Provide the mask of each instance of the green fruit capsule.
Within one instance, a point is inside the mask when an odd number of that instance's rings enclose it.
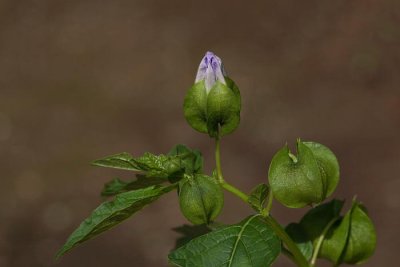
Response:
[[[183,214],[192,224],[208,224],[214,220],[218,216],[222,209],[224,200],[222,190],[220,186],[214,178],[204,175],[197,175],[188,177],[180,182],[179,189],[179,197],[180,207]]]
[[[308,205],[319,204],[335,190],[339,180],[339,165],[335,156],[328,148],[320,144],[313,142],[304,142],[297,140],[297,156],[293,155],[290,151],[287,145],[276,153],[271,162],[269,170],[269,180],[271,189],[276,199],[284,205],[291,208],[300,208]]]
[[[297,143],[297,157],[291,153],[287,145],[279,151],[276,154],[273,158],[269,170],[269,181],[274,197],[285,206],[292,208],[300,208],[313,203],[319,203],[324,199],[323,188],[323,183],[317,162],[310,148],[304,144],[299,140]]]
[[[323,241],[319,257],[327,259],[338,265],[342,263],[355,264],[359,264],[365,262],[374,252],[376,245],[376,234],[374,226],[365,209],[360,203],[354,201],[352,208],[346,213],[346,215],[331,228],[328,233],[325,240]]]

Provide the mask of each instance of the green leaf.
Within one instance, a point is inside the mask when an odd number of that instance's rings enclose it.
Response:
[[[260,212],[263,210],[265,202],[269,194],[269,189],[267,185],[265,184],[259,184],[253,189],[249,196],[248,202],[252,207],[254,209],[258,212]]]
[[[181,170],[179,162],[179,159],[161,154],[162,155],[156,155],[146,152],[143,156],[132,159],[135,163],[141,170],[145,172],[147,177],[156,177],[167,178],[172,175]]]
[[[280,239],[276,236],[273,230],[268,226],[260,215],[255,215],[247,218],[237,224],[223,227],[204,235],[194,239],[178,249],[169,254],[170,261],[177,266],[186,267],[244,267],[263,267],[270,266],[280,253],[281,247]]]
[[[310,260],[312,256],[313,250],[313,245],[309,238],[307,234],[301,225],[296,223],[290,223],[285,229],[286,232],[297,245],[299,248],[301,252],[307,260]]]
[[[156,200],[162,195],[170,191],[176,187],[176,184],[164,187],[160,186],[153,186],[146,188],[127,192],[117,195],[115,199],[111,201],[102,204],[94,210],[90,216],[82,222],[80,226],[72,233],[60,251],[58,252],[57,257],[58,258],[79,244],[94,237],[120,223],[134,214],[145,206]]]
[[[208,133],[207,124],[207,110],[206,112],[207,104],[207,92],[205,87],[204,80],[193,85],[188,91],[185,97],[184,104],[184,115],[187,121],[191,127],[200,132],[204,133]]]
[[[168,155],[156,155],[149,153],[145,153],[142,157],[133,158],[129,153],[123,153],[106,157],[93,162],[93,165],[136,171],[143,173],[147,177],[163,179],[167,179],[172,183],[178,182],[186,174],[190,175],[203,172],[203,158],[201,154],[198,150],[192,150],[183,145],[177,145],[170,151]],[[113,184],[117,186],[121,186],[121,182],[117,185]]]
[[[307,212],[303,217],[300,222],[301,225],[307,234],[310,240],[314,242],[319,238],[323,231],[332,220],[339,217],[342,208],[345,201],[334,199],[329,202],[315,207]]]
[[[152,177],[170,179],[171,182],[175,182],[182,178],[184,173],[184,169],[181,165],[181,161],[179,157],[175,156],[167,156],[162,154],[156,155],[146,152],[143,156],[139,157],[133,159],[133,161],[140,170],[145,173],[146,177]]]
[[[311,150],[299,140],[297,142],[297,157],[292,154],[291,153],[287,145],[286,145],[276,153],[271,162],[269,169],[269,180],[271,189],[275,198],[284,205],[291,208],[298,208],[315,203],[320,203],[324,198],[323,184],[319,168],[316,160]]]
[[[168,154],[170,156],[175,156],[179,158],[181,167],[185,169],[185,173],[187,174],[191,174],[202,173],[203,171],[203,158],[201,152],[197,150],[193,150],[181,144],[177,144]]]
[[[132,156],[128,153],[124,152],[124,153],[117,154],[93,161],[92,164],[96,166],[106,167],[120,169],[135,171],[139,171],[141,170],[135,163]]]
[[[221,187],[213,177],[198,174],[193,176],[188,176],[179,182],[179,202],[182,213],[188,220],[194,224],[208,224],[214,220],[220,213],[222,209],[224,201],[224,195]]]
[[[359,264],[366,261],[373,254],[375,250],[376,244],[376,233],[375,228],[364,207],[358,202],[354,202],[351,213],[350,231],[349,232],[348,242],[343,256],[343,261],[350,264]]]
[[[138,174],[137,176],[136,174],[137,180],[128,182],[123,181],[118,178],[116,178],[109,182],[105,184],[103,189],[101,193],[102,196],[113,196],[124,192],[143,188],[164,183],[164,182],[169,181],[168,180],[164,178],[152,177],[147,177]]]
[[[211,89],[208,95],[207,102],[207,126],[209,135],[213,137],[217,137],[218,133],[221,136],[228,134],[232,132],[236,129],[239,124],[240,120],[240,113],[241,107],[239,90],[235,91],[222,83],[218,81]]]
[[[323,180],[324,188],[324,194],[326,198],[331,195],[338,185],[340,173],[338,160],[334,154],[330,149],[323,145],[315,142],[303,142],[306,146],[310,148],[314,155],[316,159],[321,172],[321,176]]]
[[[182,235],[177,239],[176,238],[175,249],[176,249],[184,245],[193,239],[205,234],[209,233],[212,229],[209,228],[208,225],[203,224],[199,225],[189,225],[185,224],[183,225],[172,229],[172,230]]]

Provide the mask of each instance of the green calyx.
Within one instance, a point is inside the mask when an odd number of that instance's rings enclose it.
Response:
[[[354,264],[359,264],[366,261],[374,252],[376,245],[376,234],[374,226],[365,209],[359,202],[354,201],[351,209],[330,228],[322,244],[319,257],[327,259],[338,265],[343,263]]]
[[[218,216],[222,209],[224,201],[223,191],[221,187],[214,178],[204,175],[199,174],[192,176],[188,176],[179,183],[179,201],[181,210],[184,216],[193,224],[208,224],[214,220]]]
[[[184,102],[184,116],[191,127],[200,132],[207,133],[212,137],[222,136],[233,132],[239,124],[240,120],[241,99],[239,90],[236,84],[229,78],[225,76],[226,85],[218,81],[217,81],[207,94],[205,86],[204,80],[197,83],[192,86],[187,93]]]
[[[297,156],[291,153],[287,145],[277,152],[273,158],[269,170],[269,180],[272,192],[277,200],[287,207],[296,208],[300,208],[308,205],[317,204],[321,202],[333,192],[337,185],[339,180],[339,165],[335,156],[328,148],[320,144],[313,142],[304,142],[297,140]]]

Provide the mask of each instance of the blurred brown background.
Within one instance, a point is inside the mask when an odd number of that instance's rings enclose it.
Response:
[[[223,140],[223,167],[227,180],[247,191],[260,182],[265,182],[268,165],[275,151],[287,141],[293,146],[296,137],[326,143],[337,155],[341,164],[342,180],[334,196],[350,200],[354,194],[367,205],[378,231],[378,247],[375,254],[365,266],[397,266],[399,242],[400,180],[398,176],[400,143],[398,139],[400,131],[400,1],[223,1],[55,1],[23,1],[1,0],[0,5],[0,204],[0,267],[49,266],[167,266],[167,253],[173,247],[177,234],[170,229],[186,222],[179,212],[176,194],[169,194],[136,216],[110,231],[72,251],[56,263],[52,258],[70,233],[102,200],[99,196],[102,185],[113,177],[132,178],[132,173],[90,167],[89,161],[124,150],[137,156],[146,151],[163,154],[176,143],[183,143],[203,151],[209,172],[213,166],[213,141],[191,129],[185,122],[182,112],[182,103],[185,91],[192,85],[199,61],[207,50],[215,51],[223,60],[228,72],[241,89],[243,103],[242,122],[237,131]],[[237,222],[252,211],[228,193],[221,220],[230,223]],[[298,219],[305,210],[286,209],[275,202],[273,212],[283,224]],[[281,256],[275,266],[294,266]]]

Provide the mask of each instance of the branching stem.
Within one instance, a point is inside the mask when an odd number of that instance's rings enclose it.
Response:
[[[245,202],[247,203],[248,201],[248,195],[243,192],[234,186],[225,181],[222,172],[220,156],[220,139],[218,136],[216,139],[216,146],[215,153],[216,165],[217,177],[218,181],[223,188],[237,196]]]
[[[268,197],[268,201],[266,207],[263,209],[261,213],[264,217],[269,216],[272,206],[273,200],[273,195],[272,191],[270,191]]]
[[[280,225],[269,213],[272,206],[273,196],[271,191],[266,208],[261,212],[264,217],[266,222],[275,232],[285,245],[290,253],[292,257],[289,257],[300,267],[310,267],[310,265],[297,246]],[[242,199],[247,205],[249,196],[234,186],[226,182],[223,177],[221,165],[220,148],[220,136],[218,135],[216,139],[216,143],[215,154],[216,164],[217,178],[219,182],[223,188],[237,196]]]

